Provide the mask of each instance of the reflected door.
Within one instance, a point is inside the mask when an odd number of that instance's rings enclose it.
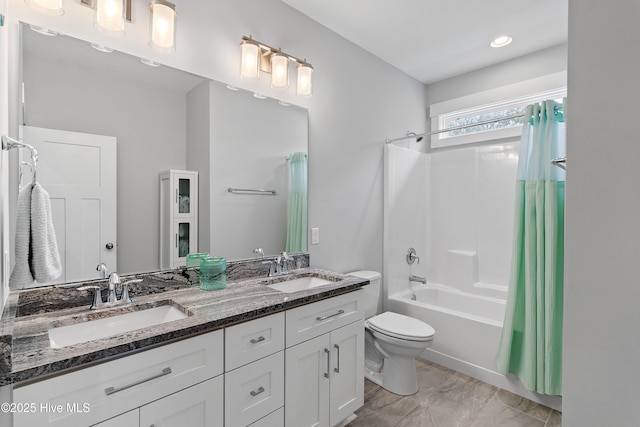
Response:
[[[21,140],[34,146],[39,151],[39,160],[37,164],[37,180],[50,195],[53,222],[64,274],[55,283],[75,281],[98,278],[97,264],[104,262],[110,271],[117,271],[116,211],[116,138],[113,137],[25,126],[21,128]],[[23,169],[25,173],[23,183],[31,179],[28,170]]]

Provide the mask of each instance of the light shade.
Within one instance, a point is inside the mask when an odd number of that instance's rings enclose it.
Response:
[[[312,76],[314,69],[310,64],[304,63],[300,63],[297,68],[297,81],[296,94],[300,96],[304,96],[308,97],[312,96]]]
[[[41,13],[49,15],[58,16],[64,14],[63,4],[63,0],[25,0],[25,3],[35,10]]]
[[[241,78],[257,78],[259,74],[259,60],[261,52],[259,44],[251,39],[241,41]]]
[[[150,3],[151,18],[149,46],[160,52],[167,53],[175,52],[176,20],[175,4],[162,0],[155,0]]]
[[[124,27],[125,13],[125,0],[96,0],[96,17],[95,26],[101,31],[109,35],[116,37],[121,37],[125,35]]]
[[[281,53],[280,52],[276,52],[271,55],[271,87],[278,88],[284,88],[288,87],[288,72],[289,58]]]

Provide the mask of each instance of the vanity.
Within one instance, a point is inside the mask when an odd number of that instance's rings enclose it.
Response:
[[[368,284],[366,280],[303,266],[291,270],[291,274],[269,277],[263,271],[256,273],[264,265],[259,261],[238,267],[230,262],[226,290],[204,291],[197,286],[197,272],[183,269],[135,276],[144,280],[131,286],[132,306],[90,311],[89,305],[56,307],[55,302],[83,292],[72,286],[42,288],[11,293],[0,327],[3,339],[11,335],[11,351],[8,372],[2,372],[1,387],[11,387],[13,396],[11,407],[14,427],[32,426],[228,426],[331,426],[343,424],[363,404],[364,310],[361,286]],[[151,325],[96,339],[91,327],[111,328],[110,320],[126,319],[124,329],[137,327],[142,313],[170,312],[174,309],[183,314],[176,320],[154,319]]]

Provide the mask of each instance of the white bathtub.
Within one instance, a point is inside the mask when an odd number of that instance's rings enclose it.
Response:
[[[389,310],[422,320],[434,328],[435,336],[431,347],[422,354],[421,358],[437,363],[556,409],[561,410],[561,398],[554,396],[543,396],[525,389],[515,377],[503,375],[497,372],[496,359],[499,346],[506,303],[506,299],[478,295],[464,292],[445,286],[428,284],[415,286],[411,289],[389,295]],[[417,298],[412,301],[412,294]]]

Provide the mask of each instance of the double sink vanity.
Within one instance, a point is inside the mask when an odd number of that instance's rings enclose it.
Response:
[[[127,279],[143,279],[130,287],[131,305],[89,311],[93,296],[89,290],[80,290],[86,283],[19,291],[10,294],[0,322],[0,387],[12,390],[11,412],[14,426],[169,426],[335,426],[345,422],[363,404],[364,312],[361,286],[368,284],[366,280],[308,267],[308,255],[297,255],[291,262],[290,274],[267,277],[268,270],[260,260],[229,262],[226,290],[204,291],[199,288],[197,270],[183,269],[131,276]],[[105,280],[90,283],[106,288]]]

